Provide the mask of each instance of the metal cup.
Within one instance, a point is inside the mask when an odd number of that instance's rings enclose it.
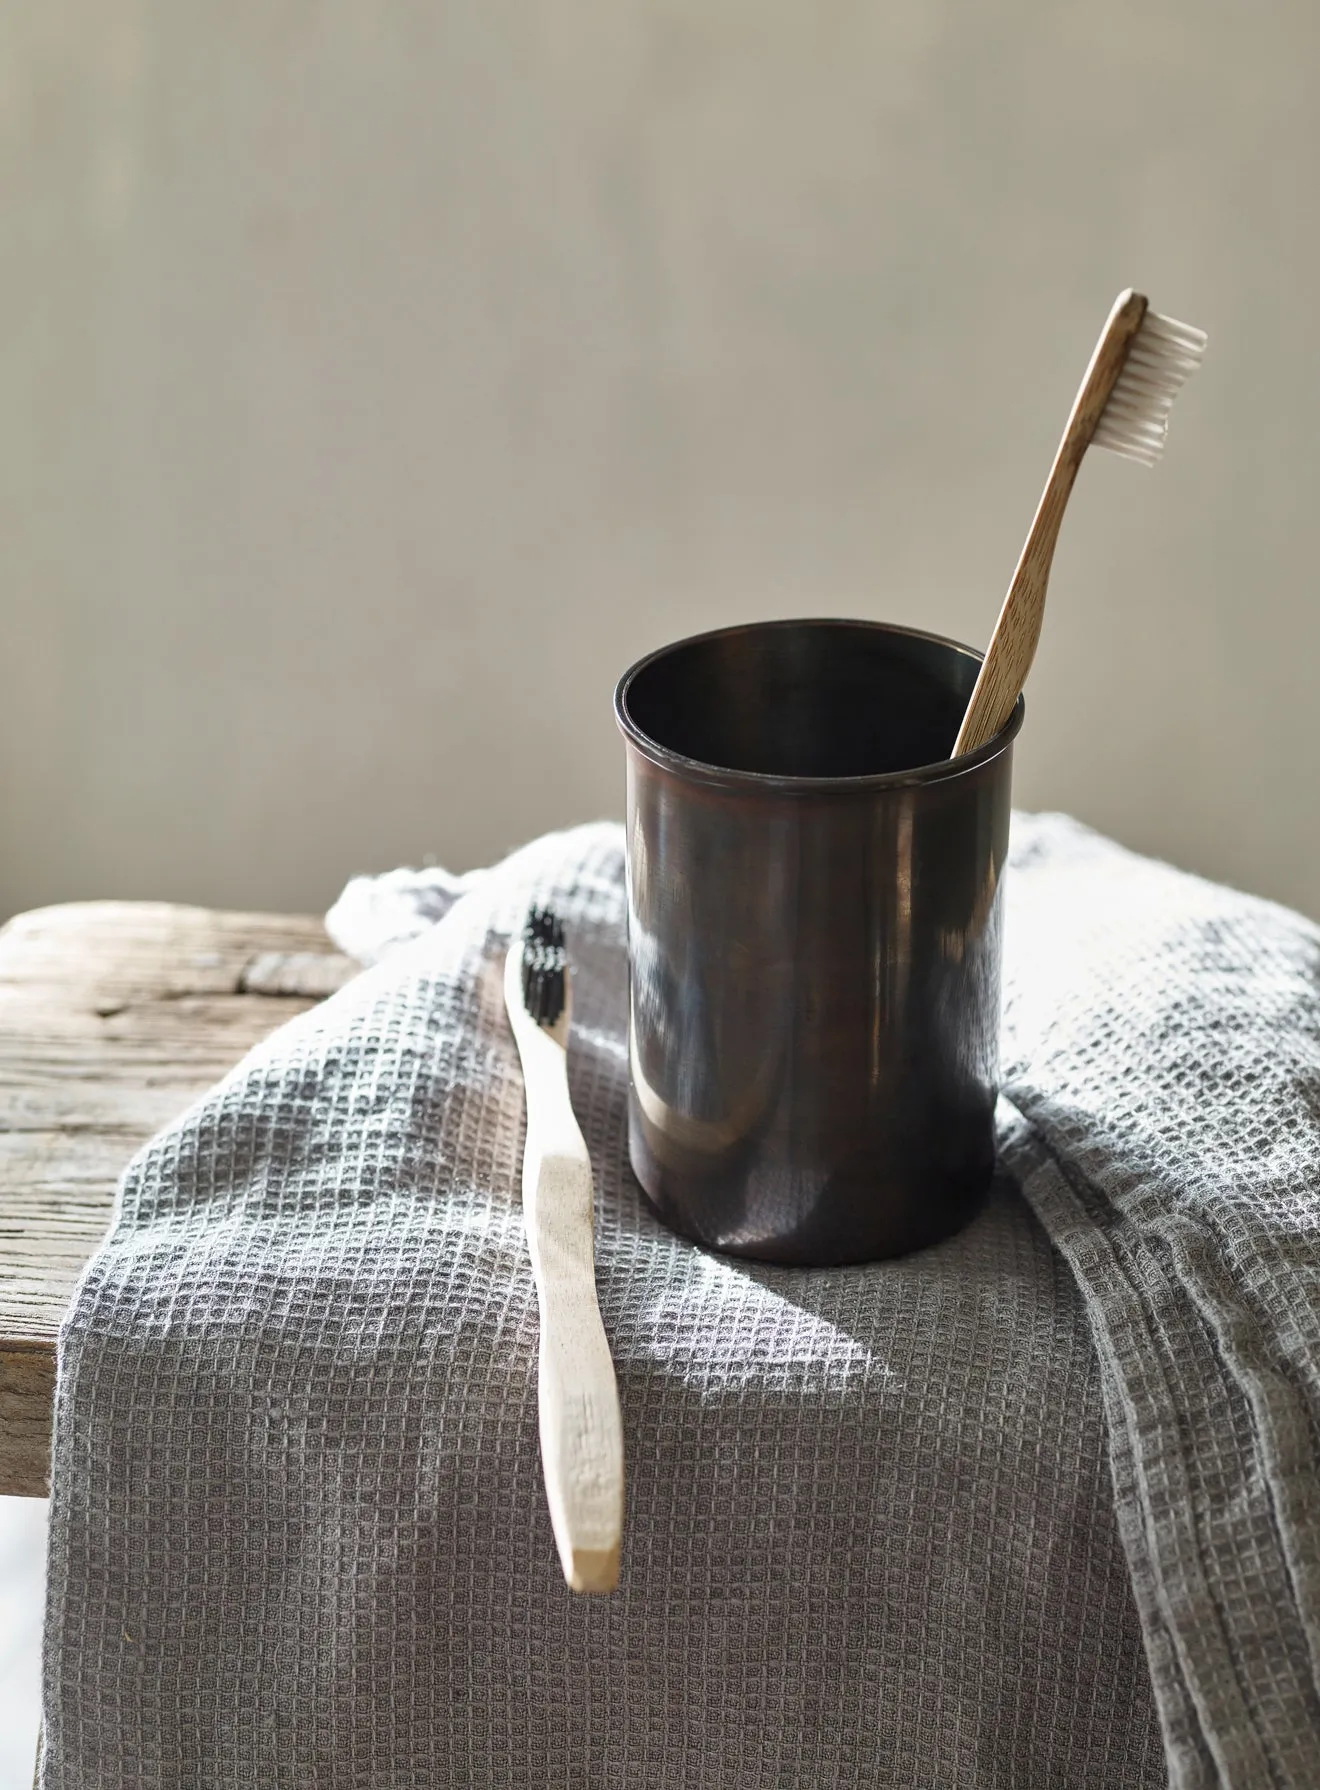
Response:
[[[948,759],[981,659],[972,649],[927,633],[874,623],[809,619],[734,627],[683,640],[641,659],[618,682],[614,710],[626,744],[630,999],[630,1160],[651,1207],[674,1230],[718,1250],[780,1263],[821,1264],[888,1258],[950,1235],[974,1213],[992,1177],[1000,1011],[1001,879],[1008,843],[1012,747],[1024,713],[1021,699],[1002,733],[973,754]]]

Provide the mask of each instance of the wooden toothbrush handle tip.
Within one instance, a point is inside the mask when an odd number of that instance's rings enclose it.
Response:
[[[951,757],[967,755],[994,738],[1010,719],[1033,662],[1040,636],[1052,562],[1065,510],[1083,458],[1120,375],[1147,309],[1147,298],[1130,288],[1118,296],[1105,323],[1078,391],[1029,532],[962,721]]]

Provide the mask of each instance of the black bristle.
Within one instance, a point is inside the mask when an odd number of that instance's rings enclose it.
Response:
[[[525,1006],[536,1023],[546,1027],[553,1026],[563,1012],[566,994],[567,958],[562,923],[551,909],[534,907],[529,912],[523,935],[522,966],[522,986]]]

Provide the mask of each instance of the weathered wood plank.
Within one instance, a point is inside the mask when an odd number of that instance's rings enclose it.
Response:
[[[163,904],[103,902],[66,905],[20,915],[0,929],[0,1493],[41,1495],[47,1488],[56,1334],[78,1276],[108,1224],[116,1184],[131,1154],[280,1023],[342,985],[357,967],[334,951],[318,918],[219,912]]]

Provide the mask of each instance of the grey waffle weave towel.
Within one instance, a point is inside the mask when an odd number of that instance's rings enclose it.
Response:
[[[605,825],[543,839],[484,875],[397,877],[350,889],[334,920],[367,954],[416,932],[325,1006],[285,1027],[138,1157],[61,1337],[53,1481],[43,1780],[50,1790],[520,1786],[988,1790],[1320,1784],[1317,1218],[1320,1213],[1320,933],[1299,917],[1132,857],[1065,820],[1019,818],[1007,894],[1010,957],[1001,1179],[980,1219],[947,1245],[893,1264],[809,1273],[756,1267],[696,1251],[651,1220],[624,1165],[625,995],[621,831]],[[630,1479],[623,1589],[611,1599],[574,1599],[560,1578],[541,1489],[535,1413],[536,1306],[518,1209],[522,1089],[501,1003],[501,956],[534,890],[565,915],[576,976],[572,1091],[599,1177],[598,1281],[619,1375]]]

